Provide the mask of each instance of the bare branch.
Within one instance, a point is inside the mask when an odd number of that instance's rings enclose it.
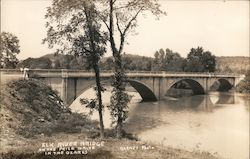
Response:
[[[100,18],[105,25],[108,30],[110,30],[110,28],[105,20],[101,17]]]
[[[119,32],[122,37],[123,33],[120,27],[119,22],[118,13],[116,13],[116,24]]]
[[[136,19],[141,11],[142,11],[144,7],[141,7],[137,12],[131,19],[128,24],[125,28],[123,32],[124,37],[126,33],[134,20],[136,20]]]
[[[119,53],[121,53],[122,52],[125,40],[125,37],[127,32],[131,25],[133,21],[135,21],[139,14],[143,9],[145,7],[141,7],[131,19],[128,23],[123,32],[122,33],[118,27],[118,29],[120,32],[120,44]]]
[[[114,5],[114,3],[118,0],[113,0],[112,5]]]
[[[114,23],[113,18],[114,10],[113,5],[116,0],[110,0],[110,5],[109,3],[110,8],[109,17],[109,24],[110,28],[109,29],[110,37],[109,41],[110,40],[111,47],[113,54],[114,55],[118,53],[115,42],[114,37]]]
[[[125,5],[120,7],[114,8],[114,10],[125,9],[126,8],[133,7],[138,5],[138,1],[131,1],[133,2],[129,2]]]
[[[91,53],[92,52],[85,47],[83,45],[82,48],[83,48],[85,52]]]

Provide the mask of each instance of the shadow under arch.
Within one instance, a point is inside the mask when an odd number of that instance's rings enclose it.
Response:
[[[180,80],[179,80],[173,83],[167,91],[167,92],[171,90],[170,89],[174,87],[174,85],[183,81],[187,83],[190,88],[187,88],[192,90],[194,95],[200,95],[205,94],[205,91],[201,84],[195,80],[191,79],[182,79]]]
[[[140,95],[142,99],[141,103],[142,102],[147,102],[156,101],[158,100],[156,96],[150,88],[143,83],[139,81],[131,79],[127,79],[127,83],[129,83]],[[77,93],[75,99],[68,105],[70,105],[82,94],[89,89],[93,88],[94,86],[95,88],[95,81],[94,81],[86,87],[82,89],[82,90]],[[105,85],[111,85],[111,79],[107,79],[105,80],[101,80],[101,82],[104,86],[105,88]]]
[[[226,79],[221,78],[216,81],[211,85],[210,90],[212,90],[224,92],[228,91],[234,86]]]
[[[142,102],[156,101],[158,100],[156,96],[155,95],[152,90],[143,83],[136,80],[128,79],[127,81],[140,95],[142,99]]]

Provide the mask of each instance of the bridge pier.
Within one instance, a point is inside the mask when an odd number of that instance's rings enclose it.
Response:
[[[64,104],[67,100],[67,91],[68,83],[67,85],[68,79],[69,78],[62,78],[62,88],[61,97],[64,102]]]
[[[61,73],[62,81],[62,91],[61,89],[62,93],[61,91],[61,97],[65,104],[66,101],[67,103],[67,97],[68,99],[67,93],[68,95],[68,88],[67,90],[68,86],[68,75],[67,70],[66,72],[63,68]]]
[[[159,94],[158,99],[160,100],[164,98],[166,94],[167,90],[167,80],[169,79],[165,78],[160,78],[159,90]]]
[[[62,88],[61,97],[63,101],[66,105],[69,105],[76,99],[77,95],[77,78],[73,78],[68,76],[68,72],[63,70],[62,71]]]

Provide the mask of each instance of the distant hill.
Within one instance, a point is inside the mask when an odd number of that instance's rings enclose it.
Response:
[[[77,58],[72,55],[54,54],[47,54],[43,56],[38,58],[28,58],[24,60],[20,61],[20,62],[17,66],[18,68],[23,67],[27,67],[33,69],[87,69],[88,67],[86,62],[85,59],[79,58]]]
[[[76,58],[72,55],[68,55],[58,54],[57,55],[51,54],[47,54],[39,58],[29,58],[20,62],[19,66],[23,66],[24,64],[28,67],[33,68],[45,68],[43,64],[39,64],[39,63],[47,60],[51,61],[51,66],[50,64],[49,68],[47,63],[46,68],[70,69],[88,69],[88,65],[87,65],[86,61],[80,58]],[[216,63],[217,61],[216,68],[217,72],[232,73],[245,73],[247,69],[250,69],[250,57],[240,56],[224,56],[220,57],[216,57]],[[123,55],[125,66],[127,70],[141,70],[150,71],[154,58],[145,56],[136,55],[128,54]],[[101,59],[100,65],[101,69],[105,70],[109,70],[113,68],[112,61],[112,57],[105,57]]]
[[[53,54],[47,54],[41,57],[52,59],[60,59],[65,57],[65,55],[61,54],[55,54],[51,53]],[[72,56],[73,56],[73,55],[72,54]]]
[[[228,57],[223,56],[221,57],[216,57],[216,63],[217,61],[216,67],[219,72],[227,72],[242,73],[246,73],[247,70],[250,69],[250,57],[240,56],[232,56],[234,57],[226,56]]]

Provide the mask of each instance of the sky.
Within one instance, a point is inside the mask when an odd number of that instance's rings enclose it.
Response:
[[[196,48],[200,46],[217,56],[249,56],[249,9],[250,1],[246,0],[236,1],[223,0],[218,1],[212,0],[205,0],[201,1],[197,0],[159,0],[161,7],[167,14],[167,16],[161,16],[158,21],[154,16],[147,14],[138,18],[138,26],[136,29],[136,34],[130,35],[128,36],[127,43],[124,48],[124,52],[130,54],[134,54],[153,57],[155,52],[161,48],[165,49],[168,48],[179,53],[184,57],[188,54],[191,48]],[[53,53],[55,51],[47,48],[47,44],[42,44],[42,39],[46,37],[45,19],[46,9],[51,4],[51,0],[1,0],[1,32],[3,31],[12,33],[18,37],[20,41],[20,53],[18,56],[19,59],[24,59],[28,57],[39,57],[49,53]]]

